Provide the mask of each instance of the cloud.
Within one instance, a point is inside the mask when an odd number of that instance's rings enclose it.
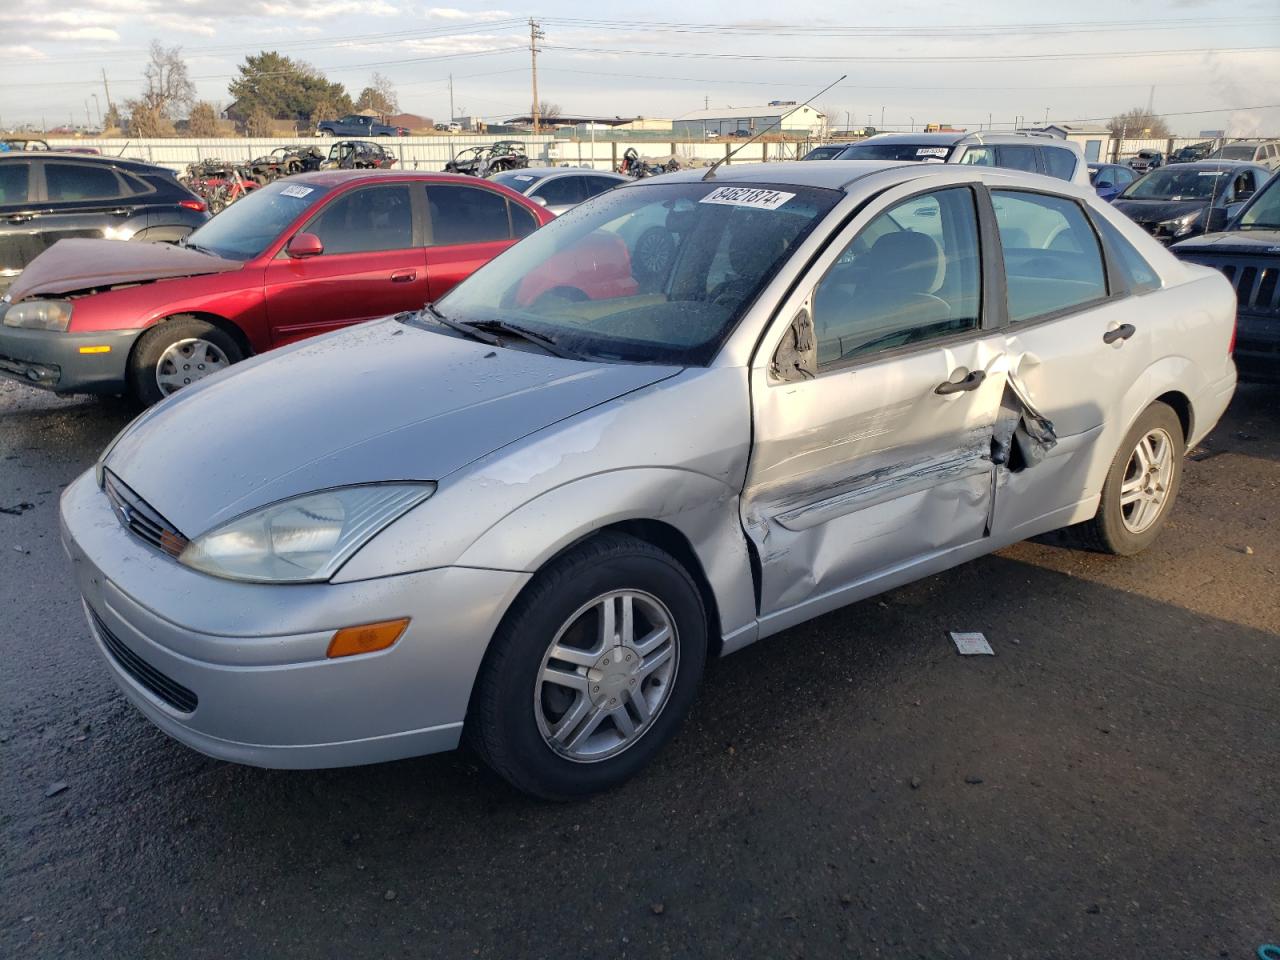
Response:
[[[38,49],[28,45],[0,45],[0,58],[7,60],[11,59],[18,60],[38,60],[45,59],[47,55]]]
[[[512,13],[502,10],[492,10],[471,12],[455,8],[429,8],[424,15],[429,19],[490,21],[510,18]]]

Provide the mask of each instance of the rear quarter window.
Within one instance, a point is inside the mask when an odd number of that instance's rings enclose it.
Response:
[[[30,163],[6,163],[0,165],[0,205],[24,203],[28,200],[28,192]]]
[[[1050,176],[1069,181],[1074,174],[1076,163],[1076,158],[1070,151],[1053,147],[1042,147],[1041,151],[1046,173]]]
[[[1158,275],[1141,254],[1119,230],[1103,216],[1095,216],[1094,220],[1107,246],[1114,255],[1120,270],[1127,282],[1130,292],[1137,294],[1143,294],[1160,288],[1161,282]]]

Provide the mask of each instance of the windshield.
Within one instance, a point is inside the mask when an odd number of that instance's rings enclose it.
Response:
[[[759,292],[813,228],[844,195],[839,191],[806,187],[696,182],[646,184],[609,191],[559,217],[474,273],[435,305],[448,319],[478,325],[503,320],[553,339],[563,348],[591,358],[629,362],[706,365]]]
[[[230,205],[190,234],[184,244],[230,260],[247,261],[259,255],[278,238],[282,231],[307,209],[312,207],[328,193],[328,188],[281,180],[256,190]]]
[[[1273,177],[1268,184],[1245,210],[1240,218],[1238,226],[1241,230],[1256,229],[1280,229],[1280,190],[1275,185],[1280,182],[1280,177]]]
[[[953,147],[944,145],[917,143],[864,143],[852,145],[844,150],[838,159],[847,160],[924,161],[922,160],[936,160],[945,161],[951,154]]]
[[[1209,156],[1216,158],[1236,160],[1252,160],[1254,155],[1254,147],[1250,145],[1242,145],[1238,146],[1225,146]]]
[[[1185,169],[1171,167],[1158,169],[1131,184],[1121,195],[1121,199],[1156,200],[1207,200],[1224,195],[1228,190],[1231,171],[1226,169]]]
[[[492,181],[508,187],[522,193],[529,189],[534,183],[544,178],[519,171],[504,171],[487,178]]]

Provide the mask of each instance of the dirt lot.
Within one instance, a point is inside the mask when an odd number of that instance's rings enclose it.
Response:
[[[852,957],[1112,960],[1253,957],[1259,944],[1280,939],[1280,390],[1243,388],[1224,421],[1191,459],[1173,524],[1149,553],[1126,561],[1029,543],[821,618],[714,665],[690,724],[651,770],[621,790],[577,805],[553,806],[519,797],[461,753],[351,770],[288,773],[243,768],[207,759],[167,739],[124,702],[92,648],[57,535],[56,498],[127,420],[118,406],[57,399],[0,383],[0,749],[0,956],[11,957],[353,958]],[[950,645],[947,630],[984,630],[998,655],[962,659]]]

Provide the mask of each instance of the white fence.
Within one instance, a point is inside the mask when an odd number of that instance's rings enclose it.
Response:
[[[545,136],[453,136],[378,138],[376,142],[398,156],[397,169],[440,171],[454,155],[470,147],[489,145],[499,139],[522,141],[533,165],[567,165],[614,169],[628,147],[634,147],[642,157],[665,157],[673,154],[684,162],[697,161],[708,162],[722,158],[740,144],[733,142],[719,142],[566,140]],[[300,144],[317,147],[327,154],[332,144],[343,138],[261,138],[51,139],[48,144],[55,148],[93,148],[108,156],[122,156],[159,164],[181,172],[191,163],[214,158],[245,162],[268,154],[277,147]],[[808,145],[791,142],[761,142],[747,145],[734,159],[738,162],[793,159],[807,151]]]

